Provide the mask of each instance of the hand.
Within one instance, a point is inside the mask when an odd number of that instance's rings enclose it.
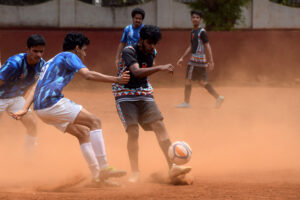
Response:
[[[9,114],[14,118],[14,119],[19,120],[29,111],[27,110],[23,110],[19,111],[15,113],[10,112]]]
[[[209,70],[213,70],[214,68],[214,62],[208,62],[208,68]]]
[[[167,71],[173,73],[174,69],[174,66],[171,64],[165,64],[167,65],[162,65],[161,68],[162,71]]]
[[[180,67],[182,67],[183,59],[181,57],[177,62],[177,66]]]
[[[130,76],[129,71],[124,71],[126,72],[123,72],[121,76],[118,77],[117,82],[117,83],[122,84],[127,84],[129,82],[130,78]]]

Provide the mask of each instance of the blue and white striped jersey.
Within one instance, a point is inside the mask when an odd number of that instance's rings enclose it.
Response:
[[[26,59],[27,53],[21,53],[8,58],[7,60],[0,69],[0,79],[4,82],[0,87],[0,99],[10,98],[24,95],[24,94],[29,88],[29,87],[33,85],[37,79],[45,62],[43,59],[38,63],[34,66],[29,66]]]
[[[63,52],[58,54],[53,58],[48,61],[45,65],[41,74],[35,91],[34,98],[34,109],[37,110],[46,108],[50,107],[56,103],[65,96],[62,93],[63,88],[71,81],[74,75],[74,72],[78,72],[82,68],[86,67],[82,62],[80,58],[75,54],[71,52]]]

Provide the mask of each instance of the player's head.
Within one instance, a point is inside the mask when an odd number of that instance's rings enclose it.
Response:
[[[75,32],[70,32],[72,33],[69,33],[65,36],[63,44],[63,51],[71,51],[73,52],[79,57],[83,60],[85,59],[87,47],[88,46],[90,42],[89,40],[84,34]]]
[[[155,45],[160,41],[162,36],[160,30],[157,26],[149,25],[145,25],[140,31],[140,35],[139,44],[142,48],[142,50],[146,53],[153,53]]]
[[[191,19],[194,26],[199,26],[201,22],[201,20],[203,17],[203,13],[199,10],[192,10],[191,13]]]
[[[38,34],[34,34],[30,36],[29,37],[27,40],[27,60],[28,64],[33,65],[34,65],[40,61],[43,55],[46,43],[44,37]]]
[[[145,15],[145,11],[143,9],[139,8],[134,8],[131,13],[133,24],[134,27],[138,27],[141,26],[142,23],[144,19]]]

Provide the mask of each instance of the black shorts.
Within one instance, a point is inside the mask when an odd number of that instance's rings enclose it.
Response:
[[[199,81],[208,81],[208,79],[206,67],[200,67],[189,65],[188,65],[186,73],[186,79],[190,80]]]
[[[120,118],[126,130],[127,130],[128,127],[132,125],[136,125],[140,124],[142,128],[146,131],[152,131],[152,129],[150,125],[151,123],[159,120],[163,120],[163,117],[156,104],[155,101],[126,101],[122,102],[116,103],[117,110]]]

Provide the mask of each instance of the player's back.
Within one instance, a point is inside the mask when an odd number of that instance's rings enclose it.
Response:
[[[71,52],[63,52],[58,54],[53,58],[48,61],[45,65],[41,74],[35,91],[34,100],[34,109],[41,109],[49,107],[53,105],[59,101],[63,96],[62,91],[65,86],[71,81],[74,75],[74,72],[78,72],[79,69],[85,67],[79,57],[75,54]]]

